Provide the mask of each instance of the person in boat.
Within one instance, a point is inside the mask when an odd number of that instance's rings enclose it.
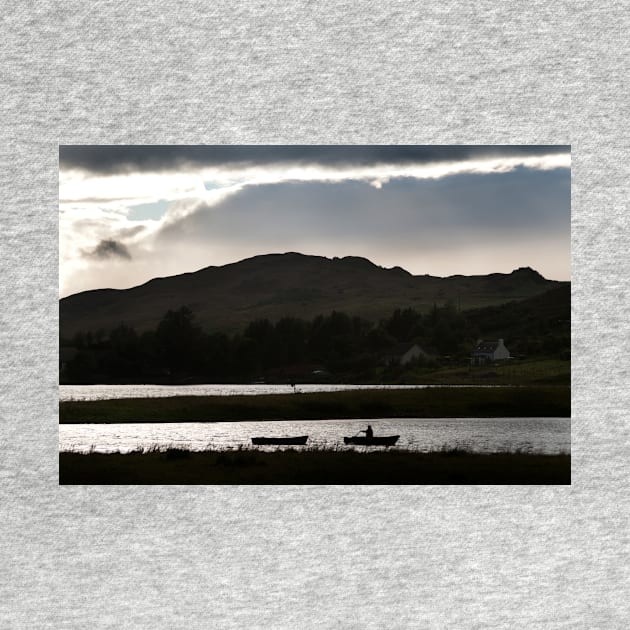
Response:
[[[360,432],[366,434],[366,438],[368,439],[372,439],[373,437],[373,431],[371,425],[368,425],[367,429]]]

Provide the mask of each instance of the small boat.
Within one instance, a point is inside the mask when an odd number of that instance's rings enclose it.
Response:
[[[344,437],[344,443],[347,444],[368,445],[377,446],[392,446],[397,442],[400,436],[398,434],[393,436],[388,436],[372,437],[370,438],[363,436]]]
[[[308,439],[308,435],[304,436],[288,437],[252,437],[251,440],[254,445],[305,445]]]

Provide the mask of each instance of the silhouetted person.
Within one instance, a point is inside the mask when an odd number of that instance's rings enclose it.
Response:
[[[371,425],[368,425],[367,430],[361,431],[364,432],[366,434],[366,438],[368,439],[372,439],[373,437],[373,431]]]

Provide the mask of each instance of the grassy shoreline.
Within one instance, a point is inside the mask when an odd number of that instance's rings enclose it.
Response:
[[[60,485],[95,484],[219,484],[259,485],[270,484],[295,485],[369,485],[392,484],[400,485],[445,484],[523,485],[554,484],[567,485],[571,483],[571,459],[569,454],[549,455],[510,453],[476,454],[459,451],[420,453],[393,450],[373,452],[310,450],[305,451],[289,450],[266,452],[252,450],[188,452],[173,449],[165,451],[101,454],[59,453]]]
[[[569,387],[547,386],[520,387],[480,388],[473,387],[402,390],[367,390],[247,396],[192,396],[184,397],[123,399],[96,401],[64,401],[59,404],[59,423],[185,422],[241,421],[254,420],[301,420],[400,417],[571,417],[571,396]]]

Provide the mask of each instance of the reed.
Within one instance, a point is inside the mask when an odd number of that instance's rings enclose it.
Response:
[[[564,484],[571,484],[571,459],[569,454],[549,455],[518,453],[501,453],[481,454],[452,449],[423,453],[393,449],[377,451],[310,448],[267,451],[250,448],[216,451],[191,452],[170,448],[165,450],[151,449],[122,454],[82,453],[59,453],[60,484],[243,484],[247,485],[268,484],[328,485],[345,484],[377,485],[388,484]]]

